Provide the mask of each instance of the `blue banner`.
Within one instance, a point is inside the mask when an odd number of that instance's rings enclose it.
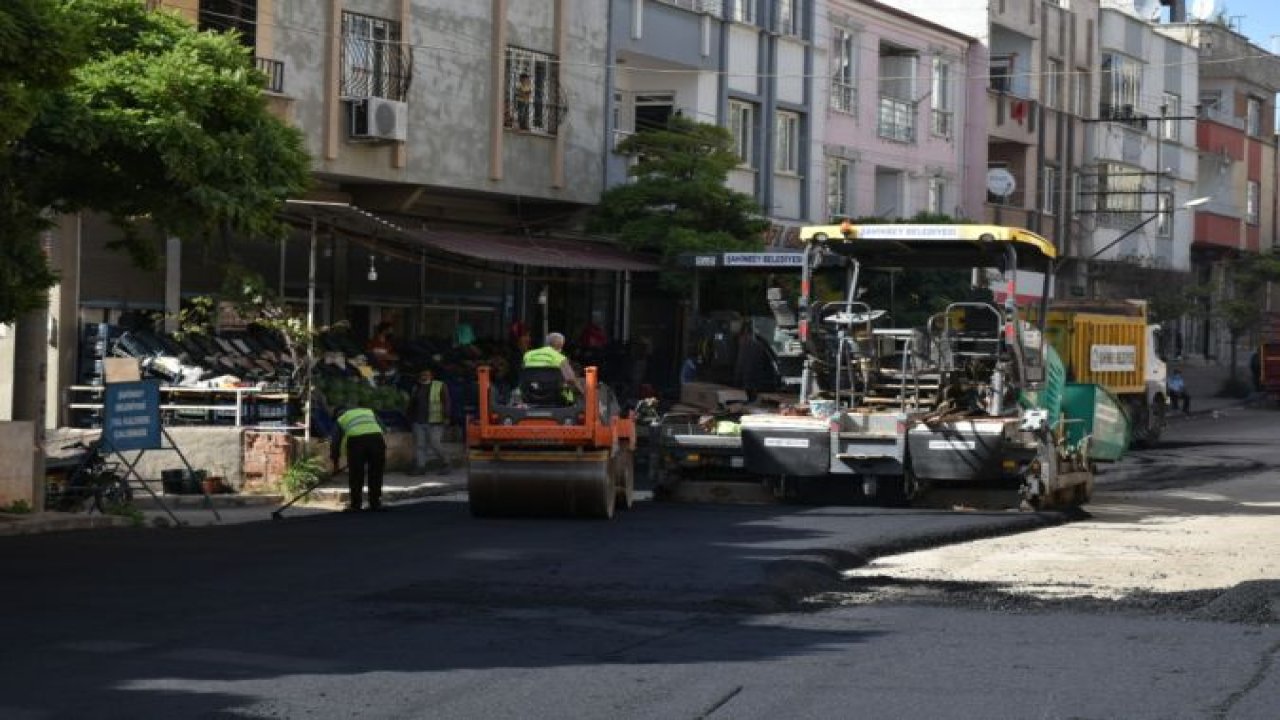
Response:
[[[159,381],[147,381],[107,383],[105,393],[105,415],[102,438],[102,448],[107,451],[117,451],[157,449],[161,448]]]

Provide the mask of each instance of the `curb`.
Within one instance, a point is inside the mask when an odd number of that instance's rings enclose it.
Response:
[[[51,512],[24,515],[0,518],[0,536],[14,536],[78,530],[120,527],[132,527],[134,523],[133,519],[111,515],[101,515],[71,514]]]

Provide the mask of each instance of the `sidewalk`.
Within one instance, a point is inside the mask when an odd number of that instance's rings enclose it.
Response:
[[[1225,363],[1192,359],[1169,362],[1170,371],[1175,366],[1181,369],[1190,399],[1190,416],[1205,415],[1232,408],[1244,407],[1250,403],[1250,398],[1219,396],[1218,393],[1231,374]],[[1236,370],[1237,378],[1247,383],[1249,371],[1247,367],[1241,367]],[[1169,416],[1170,421],[1176,421],[1187,416],[1171,411]]]
[[[183,526],[223,525],[271,520],[271,513],[288,499],[278,495],[219,494],[206,497],[202,495],[165,495],[159,493],[159,482],[155,481],[151,485],[168,511],[143,491],[137,491],[134,504],[143,514],[146,527],[165,527],[173,525],[173,516]],[[0,513],[0,536],[17,535],[110,527],[130,527],[135,521],[126,517],[85,513],[42,512],[26,514]],[[461,491],[466,487],[466,468],[456,465],[446,474],[411,476],[403,472],[389,472],[384,477],[383,501],[390,504]],[[346,502],[349,493],[345,474],[318,488],[307,498],[283,512],[286,517],[339,511]]]

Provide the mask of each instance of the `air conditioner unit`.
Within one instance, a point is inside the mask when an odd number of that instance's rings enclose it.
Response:
[[[405,102],[376,97],[368,97],[350,100],[350,116],[349,135],[352,139],[367,140],[382,140],[403,141],[407,140],[408,107]]]

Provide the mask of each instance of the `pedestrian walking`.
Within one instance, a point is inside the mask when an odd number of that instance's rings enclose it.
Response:
[[[349,500],[343,512],[353,512],[361,510],[366,480],[368,485],[368,511],[379,511],[383,509],[381,498],[386,455],[385,431],[373,410],[362,407],[345,408],[340,406],[335,412],[335,427],[330,442],[330,458],[336,468],[341,456],[345,454],[347,461],[349,488]]]
[[[417,384],[411,394],[406,412],[411,421],[414,440],[414,464],[410,475],[424,475],[433,464],[441,475],[449,472],[449,462],[443,447],[444,430],[451,415],[451,399],[447,384],[435,378],[434,370],[427,368],[420,372]]]

